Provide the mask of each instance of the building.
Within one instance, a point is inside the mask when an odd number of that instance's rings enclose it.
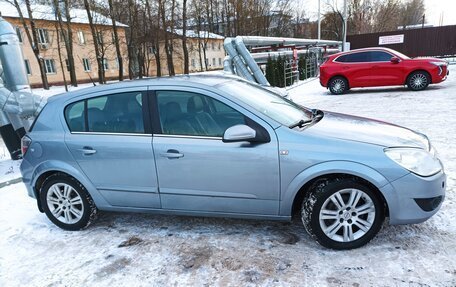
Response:
[[[191,30],[187,30],[186,32],[188,52],[189,52],[189,71],[194,72],[223,69],[223,61],[226,55],[223,44],[224,40],[223,36],[203,31],[198,32]],[[173,33],[169,33],[169,37],[172,37],[173,55],[173,60],[175,72],[177,74],[182,74],[184,71],[184,61],[182,41],[183,29],[175,29]],[[162,75],[167,75],[168,71],[167,60],[165,50],[164,43],[160,43],[160,62]],[[157,71],[157,67],[153,53],[153,48],[149,48],[149,58],[151,62],[149,66],[149,75],[156,75]]]
[[[36,23],[38,42],[41,56],[44,60],[47,77],[50,85],[61,85],[64,81],[63,74],[64,72],[68,83],[69,77],[66,52],[63,37],[67,37],[67,32],[59,29],[55,14],[52,7],[44,5],[32,5],[32,15]],[[73,54],[75,63],[76,77],[79,83],[98,80],[98,68],[95,55],[93,39],[86,12],[82,9],[71,9],[71,26],[73,34]],[[1,16],[15,27],[20,41],[23,46],[23,51],[26,68],[31,86],[38,87],[42,85],[41,77],[38,62],[32,50],[17,10],[14,6],[6,2],[0,1],[0,8]],[[112,24],[110,19],[98,13],[92,12],[93,21],[96,25],[98,43],[102,51],[106,79],[116,79],[118,75],[118,62],[113,39]],[[128,76],[128,63],[126,35],[125,30],[128,26],[117,22],[119,37],[124,64],[124,75]],[[28,14],[24,5],[21,10],[29,28]],[[59,47],[61,52],[59,58]]]

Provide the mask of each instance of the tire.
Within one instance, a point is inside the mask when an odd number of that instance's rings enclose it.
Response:
[[[83,185],[74,178],[62,173],[57,173],[46,178],[40,190],[40,198],[41,204],[46,215],[54,224],[63,229],[73,231],[84,229],[88,226],[96,219],[97,209],[91,197]]]
[[[431,81],[431,79],[428,73],[424,71],[417,71],[410,74],[407,79],[407,85],[410,90],[414,91],[418,91],[423,90],[427,88]]]
[[[331,79],[328,84],[328,87],[330,91],[333,95],[338,95],[346,93],[349,90],[348,81],[343,77],[338,76]]]
[[[317,181],[310,189],[304,198],[301,211],[302,221],[307,232],[321,245],[328,248],[340,250],[352,249],[360,247],[368,243],[379,231],[384,220],[385,208],[383,202],[375,192],[369,187],[353,178],[338,178],[336,179],[325,179]],[[350,204],[350,199],[353,199],[354,204]]]

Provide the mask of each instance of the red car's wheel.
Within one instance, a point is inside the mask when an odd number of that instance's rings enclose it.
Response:
[[[331,79],[328,84],[329,89],[331,93],[335,95],[339,95],[344,93],[349,90],[348,85],[348,81],[343,77],[338,76]]]
[[[407,80],[407,84],[408,88],[414,91],[418,91],[423,90],[429,85],[431,81],[430,77],[428,73],[423,71],[416,71],[409,75],[408,79]]]

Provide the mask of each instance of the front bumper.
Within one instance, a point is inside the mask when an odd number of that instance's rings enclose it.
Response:
[[[432,177],[423,177],[410,173],[392,182],[381,188],[382,195],[384,195],[388,205],[390,221],[391,225],[402,224],[408,224],[419,223],[425,221],[437,213],[441,206],[445,196],[446,182],[446,174],[442,171]]]

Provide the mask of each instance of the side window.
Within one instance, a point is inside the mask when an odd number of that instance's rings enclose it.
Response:
[[[88,132],[123,133],[144,133],[144,123],[141,103],[142,101],[142,94],[137,92],[130,92],[105,96],[89,99],[87,101],[87,112]]]
[[[232,126],[240,124],[245,124],[246,120],[245,116],[227,105],[210,97],[196,93],[177,91],[157,91],[157,100],[161,129],[162,127],[162,134],[218,137],[222,137],[226,129]]]
[[[374,52],[370,52],[370,58],[371,62],[389,62],[393,56],[390,54],[385,52],[377,51],[372,51]]]
[[[80,102],[73,103],[66,107],[65,112],[65,118],[69,128],[71,132],[82,132],[86,131],[85,120],[85,114],[84,109],[85,101],[78,101]]]
[[[338,58],[337,58],[336,62],[354,63],[361,62],[369,62],[370,60],[369,52],[360,52],[358,53],[354,53],[341,56]]]
[[[74,103],[66,107],[65,112],[65,117],[71,132],[95,132],[118,133],[144,133],[144,125],[142,109],[142,92],[128,92],[92,98]]]

